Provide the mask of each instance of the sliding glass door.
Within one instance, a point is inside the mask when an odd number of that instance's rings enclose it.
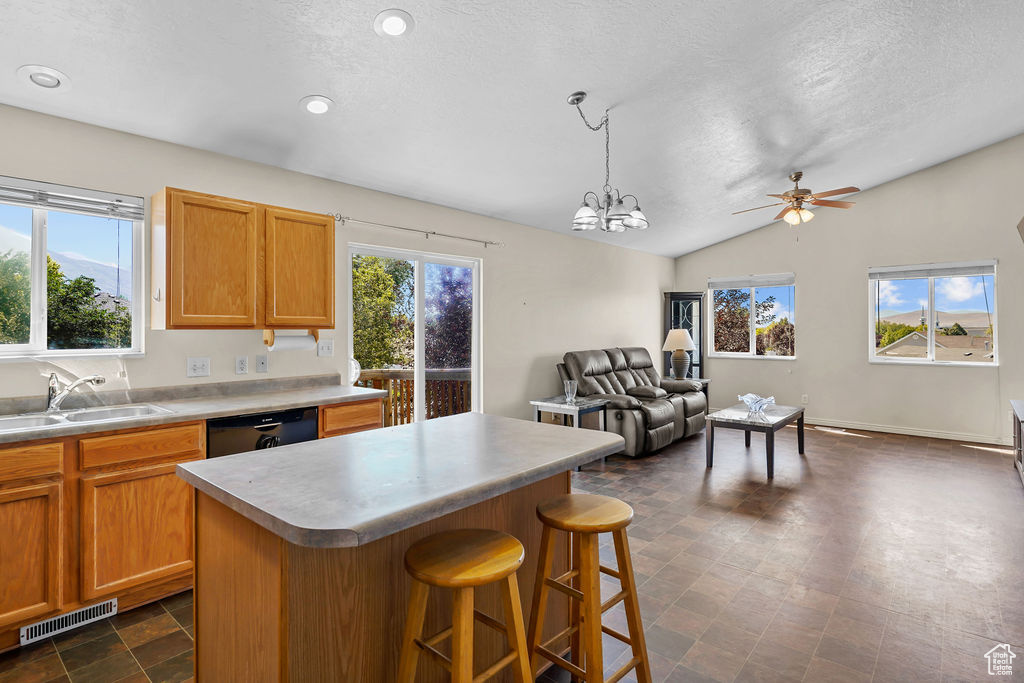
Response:
[[[360,362],[362,369],[358,385],[385,389],[385,427],[481,409],[481,388],[479,380],[480,337],[480,260],[351,244],[349,251],[350,279],[350,355]]]

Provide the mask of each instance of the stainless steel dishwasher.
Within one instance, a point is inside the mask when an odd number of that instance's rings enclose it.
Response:
[[[318,409],[313,407],[286,410],[213,419],[207,420],[207,457],[216,457],[246,452],[318,439]]]

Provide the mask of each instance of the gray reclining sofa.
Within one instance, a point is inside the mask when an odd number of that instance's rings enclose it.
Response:
[[[620,434],[627,441],[623,454],[633,457],[655,451],[704,428],[707,402],[699,382],[664,378],[660,376],[646,348],[631,347],[567,352],[557,367],[561,379],[575,379],[578,384],[577,395],[583,397],[599,397],[611,401],[607,407],[607,430]]]

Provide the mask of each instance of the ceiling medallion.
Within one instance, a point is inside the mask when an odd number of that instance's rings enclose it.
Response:
[[[610,138],[608,109],[596,126],[589,123],[580,107],[586,96],[585,92],[579,91],[571,94],[568,98],[568,103],[576,107],[586,126],[593,131],[599,131],[603,128],[605,132],[605,181],[601,195],[591,191],[586,192],[581,205],[575,215],[571,227],[572,231],[586,231],[598,228],[606,232],[624,232],[628,229],[643,230],[649,228],[649,223],[639,206],[638,199],[632,194],[622,195],[610,186]],[[632,199],[634,204],[633,209],[628,209],[623,202],[627,199]]]

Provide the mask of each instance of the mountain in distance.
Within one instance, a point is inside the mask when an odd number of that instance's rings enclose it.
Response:
[[[963,328],[987,328],[989,324],[989,314],[984,311],[937,311],[936,316],[940,326],[945,327],[958,321]],[[897,313],[890,311],[882,311],[880,316],[883,321],[904,324],[916,327],[920,322],[921,316],[920,311],[914,311],[902,313]]]
[[[132,297],[132,274],[130,268],[119,268],[113,264],[104,263],[78,255],[49,250],[47,254],[60,265],[65,276],[72,279],[82,276],[92,278],[100,291],[119,296],[129,301]],[[10,250],[29,252],[31,248],[31,242],[28,236],[6,227],[0,225],[0,255]]]

